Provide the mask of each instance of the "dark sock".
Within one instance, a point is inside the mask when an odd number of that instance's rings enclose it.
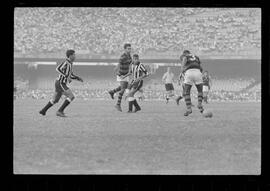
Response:
[[[71,103],[67,100],[65,100],[62,105],[59,109],[58,111],[61,112],[65,111],[63,110]]]
[[[178,102],[182,97],[183,96],[178,96],[177,99]]]
[[[110,91],[111,93],[115,93],[121,90],[121,86],[118,87]]]
[[[187,109],[191,109],[191,104],[192,106],[190,95],[188,94],[185,95],[185,100]]]
[[[136,98],[133,102],[134,105],[137,110],[140,109],[141,109],[138,103],[137,102]]]
[[[128,108],[129,106],[128,111],[132,111],[133,101],[129,101],[128,104]]]
[[[46,113],[46,112],[49,108],[53,106],[53,104],[49,101],[45,107],[41,110],[41,112]]]
[[[121,105],[122,95],[123,97],[124,91],[121,91],[118,95],[117,105]]]

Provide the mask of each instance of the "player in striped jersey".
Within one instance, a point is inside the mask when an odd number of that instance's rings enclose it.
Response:
[[[133,62],[130,68],[130,72],[128,72],[132,74],[132,78],[133,78],[129,86],[128,87],[128,94],[126,97],[128,100],[128,113],[129,113],[133,112],[133,104],[135,108],[134,112],[136,112],[141,110],[141,108],[138,103],[135,97],[134,98],[134,94],[142,88],[143,84],[143,78],[148,76],[149,74],[145,67],[139,60],[139,55],[135,54],[133,56]]]
[[[195,55],[190,53],[190,51],[186,50],[183,53],[182,65],[183,67],[182,71],[184,74],[184,84],[185,88],[184,95],[187,109],[185,113],[184,112],[184,116],[187,116],[192,113],[190,91],[193,84],[195,84],[198,92],[198,104],[197,106],[201,113],[204,111],[202,104],[203,94],[202,90],[203,86],[202,73],[202,69],[200,59]]]
[[[210,89],[212,85],[212,81],[210,76],[208,72],[209,71],[204,71],[203,74],[203,99],[205,103],[208,103],[208,94]]]
[[[57,66],[56,70],[59,74],[59,75],[55,82],[55,92],[52,99],[48,102],[46,106],[40,111],[38,112],[42,115],[46,115],[47,110],[60,100],[61,96],[65,94],[66,98],[62,105],[58,110],[56,114],[58,116],[62,117],[66,117],[65,113],[64,115],[64,110],[70,103],[75,98],[71,90],[67,87],[67,83],[69,83],[73,80],[77,80],[81,82],[83,82],[82,78],[73,74],[73,62],[76,58],[74,50],[68,50],[67,49],[66,54],[67,59]]]

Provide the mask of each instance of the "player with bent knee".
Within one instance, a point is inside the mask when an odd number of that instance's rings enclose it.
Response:
[[[184,116],[187,116],[192,113],[190,91],[193,84],[195,84],[196,87],[198,92],[198,104],[197,106],[200,112],[202,113],[204,109],[203,108],[202,104],[203,94],[203,87],[202,70],[201,63],[199,57],[193,54],[188,50],[184,50],[186,51],[183,51],[183,58],[182,63],[184,76],[184,96],[186,104],[187,109],[185,113],[184,112]]]
[[[128,113],[132,113],[133,111],[133,105],[135,108],[134,112],[140,111],[141,109],[135,97],[134,98],[135,93],[139,91],[142,88],[143,84],[143,78],[144,78],[150,75],[150,74],[146,69],[144,65],[140,62],[138,54],[134,54],[133,57],[133,62],[130,68],[130,73],[131,73],[133,78],[127,89],[128,89],[128,94],[126,97],[128,100]]]
[[[72,92],[68,87],[67,84],[71,82],[73,80],[77,80],[81,82],[83,82],[82,78],[73,74],[73,63],[76,57],[75,55],[75,51],[73,50],[67,50],[66,53],[66,60],[61,63],[61,64],[57,66],[56,70],[59,74],[59,75],[55,82],[55,92],[52,99],[48,102],[46,106],[40,111],[38,112],[42,115],[46,115],[47,110],[60,100],[61,96],[64,95],[66,96],[66,99],[56,113],[56,115],[62,117],[66,117],[65,113],[64,115],[64,110],[74,99],[75,98]]]

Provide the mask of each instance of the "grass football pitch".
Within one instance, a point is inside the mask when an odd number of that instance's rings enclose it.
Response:
[[[167,104],[163,101],[147,101],[139,102],[143,110],[137,113],[127,113],[127,104],[124,100],[122,104],[123,113],[116,111],[114,107],[116,100],[84,100],[76,99],[65,111],[67,118],[60,118],[55,115],[56,110],[61,106],[62,100],[48,111],[46,116],[40,116],[38,112],[49,100],[17,99],[14,103],[13,132],[13,170],[14,174],[165,174],[196,175],[237,174],[235,175],[250,174],[258,175],[261,171],[261,103],[249,102],[242,103],[222,102],[211,102],[204,107],[213,111],[213,118],[204,118],[199,112],[197,108],[193,106],[193,112],[189,117],[184,117],[185,104],[182,99],[178,107],[172,100]]]

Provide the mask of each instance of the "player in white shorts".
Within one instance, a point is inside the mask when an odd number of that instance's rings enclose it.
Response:
[[[168,103],[169,99],[174,96],[174,87],[173,85],[174,75],[171,71],[169,66],[167,69],[167,70],[166,74],[165,72],[162,78],[162,82],[165,84],[166,94],[166,103]]]
[[[202,88],[203,88],[202,71],[201,63],[198,57],[187,50],[185,50],[182,55],[183,57],[182,64],[183,68],[182,72],[184,73],[184,95],[187,109],[185,113],[184,112],[184,116],[187,116],[192,113],[190,91],[193,84],[195,84],[196,87],[198,92],[198,106],[197,106],[201,113],[204,111],[202,104],[203,95]]]
[[[210,76],[208,72],[209,71],[204,71],[203,74],[203,99],[205,103],[208,103],[208,94],[212,85],[212,81]]]

